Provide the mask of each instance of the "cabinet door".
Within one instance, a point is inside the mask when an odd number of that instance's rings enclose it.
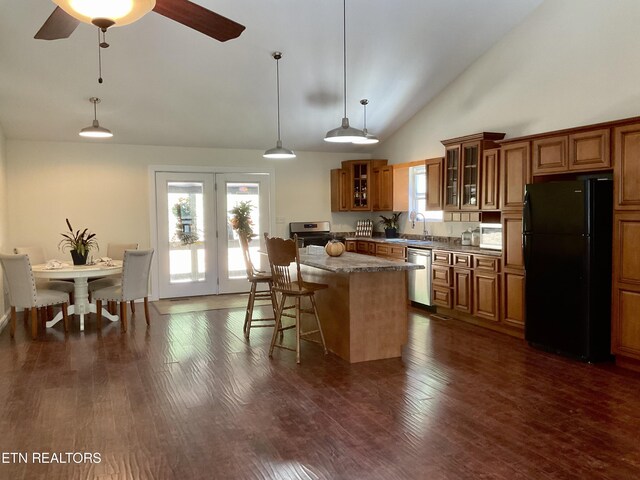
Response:
[[[460,205],[459,192],[460,157],[460,146],[446,147],[444,179],[445,183],[444,192],[444,210],[459,210]]]
[[[471,314],[472,308],[472,297],[471,293],[472,283],[472,274],[471,270],[461,269],[454,269],[454,275],[453,309]]]
[[[525,321],[525,302],[524,298],[525,290],[525,275],[505,272],[503,274],[503,314],[502,321],[507,325],[521,329],[524,329]]]
[[[501,210],[506,211],[522,211],[523,205],[524,189],[526,184],[531,182],[530,155],[530,146],[529,142],[521,142],[512,144],[504,145],[501,149],[501,158],[500,181],[501,187],[500,198]]]
[[[409,211],[409,178],[410,166],[397,166],[393,165],[393,187],[392,191],[393,203],[391,210],[396,211]]]
[[[568,136],[564,135],[561,136],[551,137],[534,140],[532,143],[533,155],[533,160],[532,173],[534,176],[568,171]]]
[[[372,243],[373,242],[359,240],[356,244],[356,249],[357,253],[364,254],[369,254],[370,247],[370,243]],[[375,249],[375,244],[374,247]]]
[[[356,252],[357,250],[357,242],[353,240],[347,240],[345,245],[347,253],[348,252]]]
[[[480,174],[481,175],[479,192],[480,196],[480,210],[499,210],[499,153],[500,149],[490,149],[483,152]]]
[[[614,129],[614,204],[616,209],[640,209],[640,123]]]
[[[569,136],[569,170],[576,171],[584,171],[608,169],[611,168],[610,153],[610,129],[602,129],[593,131],[578,133]]]
[[[431,211],[438,211],[443,210],[443,168],[444,158],[426,159],[426,179],[427,183],[426,200],[426,210]]]
[[[331,169],[331,212],[344,211],[348,211],[350,207],[349,172],[347,169]]]
[[[520,272],[524,271],[524,259],[522,247],[522,214],[511,214],[505,213],[502,218],[503,252],[503,268],[509,270]]]
[[[372,207],[374,211],[391,211],[393,208],[393,170],[391,165],[379,167],[373,169],[373,191],[371,192],[372,200]]]
[[[450,288],[434,285],[432,288],[432,305],[436,306],[440,306],[451,309],[452,307],[452,291]]]
[[[479,210],[479,192],[480,170],[481,163],[480,160],[480,142],[469,142],[461,145],[461,153],[462,156],[460,178],[461,185],[460,194],[460,208],[463,210]]]
[[[485,272],[481,271],[474,271],[473,276],[473,315],[496,322],[500,321],[500,314],[499,300],[500,296],[499,281],[500,275],[496,273]]]
[[[352,211],[370,211],[371,209],[370,195],[371,169],[371,161],[355,161],[349,163],[350,169],[350,173],[349,178],[351,182],[351,197],[350,206]]]

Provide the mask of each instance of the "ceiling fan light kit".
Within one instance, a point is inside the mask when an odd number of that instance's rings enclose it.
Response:
[[[340,126],[327,132],[324,139],[325,141],[335,143],[356,143],[365,140],[365,133],[361,130],[349,126],[349,120],[347,116],[347,79],[346,56],[346,0],[343,0],[343,75],[344,97],[344,115]]]
[[[82,22],[99,26],[93,21],[108,20],[112,21],[117,26],[127,25],[138,20],[155,8],[156,0],[52,0],[68,14]]]
[[[94,109],[94,119],[91,126],[83,128],[78,134],[83,137],[96,138],[108,138],[113,137],[113,133],[108,129],[100,126],[97,117],[97,103],[100,103],[100,99],[96,97],[92,97],[88,100],[93,103]]]
[[[268,150],[263,155],[264,158],[277,159],[288,159],[296,157],[295,153],[291,150],[283,148],[281,139],[280,118],[280,100],[279,77],[279,61],[282,57],[282,52],[273,52],[272,56],[276,61],[277,99],[277,131],[278,137],[276,147]]]

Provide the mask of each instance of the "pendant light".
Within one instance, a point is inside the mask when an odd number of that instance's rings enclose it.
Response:
[[[367,99],[360,100],[360,104],[363,105],[364,113],[364,125],[363,132],[365,136],[361,139],[359,139],[353,142],[355,144],[365,145],[370,144],[375,144],[379,142],[378,137],[374,135],[369,133],[366,126],[366,107],[369,102]]]
[[[279,159],[288,159],[296,157],[295,153],[289,149],[283,148],[281,140],[280,119],[280,101],[279,78],[279,61],[282,57],[282,52],[273,52],[272,56],[276,61],[277,98],[277,129],[278,137],[276,147],[268,150],[263,155],[264,158]]]
[[[112,131],[100,126],[97,117],[97,103],[100,103],[100,99],[96,97],[92,97],[88,100],[94,105],[94,119],[92,123],[92,126],[83,128],[79,133],[79,135],[84,137],[99,138],[108,138],[113,137]]]
[[[328,142],[339,143],[353,143],[366,137],[363,131],[350,127],[347,115],[347,80],[346,57],[346,0],[343,0],[343,74],[344,96],[344,115],[341,126],[327,132],[324,140]]]

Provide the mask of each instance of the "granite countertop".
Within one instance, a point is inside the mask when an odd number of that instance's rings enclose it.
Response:
[[[344,240],[363,241],[370,241],[378,243],[383,243],[394,244],[414,248],[443,250],[498,257],[502,256],[502,251],[482,248],[473,246],[463,246],[457,243],[442,241],[419,240],[399,238],[394,239],[390,239],[383,237],[348,237]]]
[[[300,264],[336,273],[379,272],[386,271],[404,271],[409,270],[424,269],[424,266],[405,262],[401,260],[390,260],[378,257],[346,252],[338,257],[332,257],[324,253],[316,255],[308,254],[300,254]]]

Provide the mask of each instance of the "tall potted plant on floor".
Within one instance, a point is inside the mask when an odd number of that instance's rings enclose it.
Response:
[[[85,265],[89,251],[99,248],[95,233],[91,233],[88,229],[74,231],[68,219],[65,219],[70,232],[61,234],[63,238],[60,242],[58,246],[64,252],[66,248],[70,251],[74,265]]]

